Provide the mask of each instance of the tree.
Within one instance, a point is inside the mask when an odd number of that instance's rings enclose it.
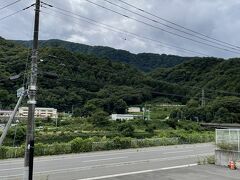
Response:
[[[198,101],[197,101],[193,99],[192,99],[188,101],[187,106],[191,108],[195,108],[199,106],[199,105]]]
[[[135,129],[133,125],[129,122],[123,122],[125,123],[121,123],[120,126],[119,124],[117,128],[119,132],[120,132],[125,136],[129,137],[133,136],[134,130]]]
[[[231,123],[231,115],[229,111],[227,111],[229,110],[223,107],[222,107],[220,108],[219,108],[217,112],[216,112],[214,117],[214,121],[221,123],[224,123],[225,121],[225,123],[230,121]]]
[[[125,101],[123,99],[119,99],[118,101],[114,103],[114,112],[116,112],[118,114],[125,114],[127,109],[127,105]]]
[[[109,122],[109,118],[107,113],[101,110],[100,110],[96,112],[92,115],[91,119],[93,124],[98,127],[102,127],[108,124]]]

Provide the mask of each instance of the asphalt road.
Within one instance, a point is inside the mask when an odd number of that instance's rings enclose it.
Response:
[[[136,149],[90,153],[76,154],[35,158],[34,167],[34,172],[35,180],[86,180],[109,179],[127,179],[140,179],[145,175],[151,174],[152,175],[157,173],[183,169],[195,168],[196,164],[200,158],[205,157],[214,153],[214,146],[211,144],[198,144],[194,145],[185,145],[162,147]],[[22,179],[23,171],[23,159],[17,159],[13,160],[8,160],[0,161],[0,180],[15,180]]]

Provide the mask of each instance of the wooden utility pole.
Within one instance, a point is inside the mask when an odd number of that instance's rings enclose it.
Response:
[[[24,175],[23,180],[32,180],[33,178],[33,169],[34,149],[34,139],[35,113],[36,100],[37,84],[37,70],[38,50],[38,44],[39,28],[40,8],[40,0],[36,0],[35,7],[35,19],[34,28],[33,43],[32,56],[31,71],[30,82],[28,86],[28,95],[29,99],[27,103],[28,103],[28,119],[27,123],[26,142],[25,156],[24,167]]]

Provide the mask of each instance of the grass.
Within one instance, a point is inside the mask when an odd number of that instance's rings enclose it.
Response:
[[[198,165],[215,164],[215,157],[213,154],[212,156],[208,156],[200,158],[199,157],[197,164],[198,162]]]

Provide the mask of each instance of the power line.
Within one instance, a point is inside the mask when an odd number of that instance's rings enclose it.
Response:
[[[186,39],[196,43],[201,44],[218,49],[226,51],[237,54],[239,54],[239,52],[234,51],[221,47],[210,44],[200,41],[194,39],[178,34],[177,33],[166,30],[157,26],[155,26],[144,21],[139,20],[135,18],[129,16],[119,12],[106,7],[99,4],[93,2],[89,0],[84,0],[86,1],[101,8],[105,9],[114,13],[120,15],[124,17],[135,21],[148,26],[162,31],[169,34]]]
[[[0,17],[0,21],[4,20],[5,19],[15,15],[23,11],[24,10],[19,10],[13,13],[8,15],[1,18]]]
[[[158,24],[159,24],[166,27],[170,29],[172,29],[181,33],[183,33],[196,38],[209,42],[215,44],[222,46],[226,48],[228,48],[239,51],[240,49],[238,48],[233,47],[228,45],[224,45],[223,43],[219,43],[215,41],[210,40],[207,38],[201,37],[195,34],[188,32],[185,31],[178,28],[173,27],[169,25],[162,23],[156,20],[143,15],[139,13],[137,13],[133,11],[119,5],[108,0],[102,0],[112,5],[120,8],[127,11],[139,16],[146,19]]]
[[[34,6],[36,4],[33,4],[27,7],[17,11],[13,13],[8,15],[1,18],[0,17],[0,21],[2,21],[17,14],[30,8]]]
[[[99,22],[93,19],[88,18],[72,12],[55,6],[50,5],[50,7],[57,9],[58,11],[50,9],[48,10],[59,13],[66,16],[70,17],[86,22],[90,24],[93,24],[109,30],[114,32],[119,33],[127,34],[137,39],[143,40],[147,40],[158,44],[161,46],[176,50],[177,49],[181,50],[194,54],[196,54],[204,56],[210,56],[210,55],[200,52],[194,50],[190,50],[182,47],[180,47],[156,40],[145,36],[134,33],[121,29],[105,24]],[[62,12],[63,11],[72,14],[72,15],[67,14]],[[50,14],[42,11],[43,13],[55,16],[52,14]]]
[[[220,94],[224,94],[236,96],[240,96],[240,93],[234,92],[225,91],[221,90],[212,89],[206,88],[204,86],[204,90],[206,94],[207,91],[212,92],[218,93]],[[203,87],[193,86],[187,85],[183,85],[176,83],[167,82],[162,80],[158,80],[158,82],[167,83],[171,85],[180,86],[187,87],[185,88],[195,89],[202,90],[203,88]]]
[[[13,5],[23,0],[17,0],[13,2],[2,7],[0,7],[0,11]]]
[[[117,0],[131,7],[136,9],[137,10],[149,15],[151,15],[151,16],[159,19],[166,22],[181,28],[183,29],[199,35],[222,43],[225,44],[232,46],[236,48],[240,48],[240,47],[229,43],[224,41],[220,40],[217,39],[204,34],[191,29],[183,26],[181,25],[161,17],[147,11],[141,8],[135,6],[122,0]]]

